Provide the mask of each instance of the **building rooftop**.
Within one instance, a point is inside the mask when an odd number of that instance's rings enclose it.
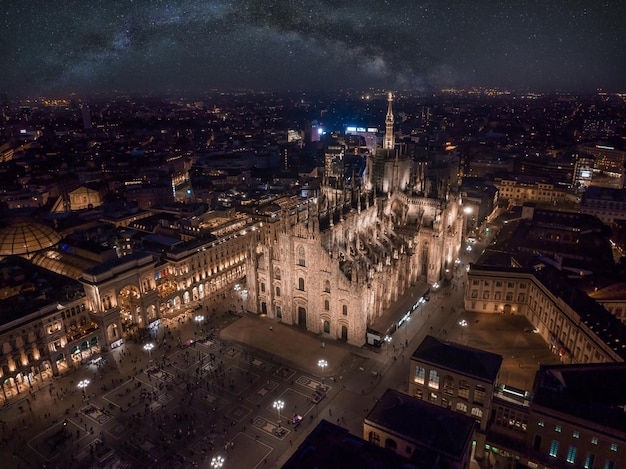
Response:
[[[478,378],[491,382],[495,382],[501,367],[503,358],[499,355],[486,351],[465,346],[460,344],[442,341],[428,334],[412,355],[412,359],[414,359],[433,364],[439,367],[455,371],[457,373]]]
[[[424,459],[420,467],[424,467],[425,461],[431,459],[428,455],[444,454],[456,460],[461,459],[466,451],[468,442],[472,439],[475,423],[474,418],[427,402],[392,389],[387,389],[367,416],[365,421],[387,429],[418,445],[419,449],[414,452],[420,459]]]
[[[567,365],[542,365],[537,373],[533,390],[534,398],[533,407],[540,406],[581,418],[594,423],[626,432],[626,363],[601,364]]]
[[[299,447],[282,467],[282,469],[390,469],[394,468],[415,469],[425,468],[425,466],[417,466],[390,450],[377,446],[349,433],[347,429],[335,425],[323,419],[314,430],[310,433]]]
[[[51,228],[44,225],[30,218],[20,218],[13,219],[6,227],[0,229],[0,257],[4,256],[19,255],[29,255],[55,245],[61,240],[61,235]]]
[[[75,280],[40,267],[19,256],[11,256],[0,260],[0,327],[27,317],[38,311],[55,311],[58,304],[62,304],[72,299],[84,296],[83,286]],[[31,317],[27,320],[31,321],[35,318]]]

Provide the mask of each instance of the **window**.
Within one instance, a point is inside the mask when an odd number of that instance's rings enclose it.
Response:
[[[512,301],[513,298],[513,294],[510,292],[506,293],[506,295],[505,300],[508,301]]]
[[[584,465],[583,464],[584,469],[593,469],[595,459],[595,455],[591,453],[588,453],[585,460]]]
[[[595,445],[599,444],[598,443],[598,439],[597,437],[593,437],[591,440],[591,443]]]
[[[469,399],[469,383],[466,381],[462,380],[459,382],[458,397],[463,398],[467,400]]]
[[[616,452],[617,450],[617,444],[613,443],[610,446],[610,450]]]
[[[305,253],[304,247],[300,246],[298,250],[298,265],[303,267],[306,266]]]
[[[451,376],[447,375],[443,377],[443,392],[444,394],[452,396],[454,393],[454,380]]]
[[[478,298],[478,290],[472,290],[471,294],[471,298]]]
[[[328,280],[325,281],[324,292],[329,293],[331,292],[330,281]]]
[[[329,309],[329,300],[324,300],[324,309],[327,311],[329,311],[330,307]]]
[[[577,448],[573,446],[570,446],[567,454],[566,461],[569,463],[575,463],[576,457]]]
[[[424,368],[420,366],[416,366],[415,371],[414,383],[415,382],[420,384],[424,384],[425,378],[425,370]]]
[[[485,393],[485,389],[482,385],[477,385],[475,388],[474,392],[473,401],[474,403],[483,404],[484,402]]]
[[[479,408],[477,407],[473,407],[471,411],[471,415],[477,418],[477,420],[478,420],[482,419],[483,413],[483,411]]]
[[[605,463],[604,469],[613,469],[615,468],[615,464],[613,460],[607,460],[606,465]]]
[[[545,424],[543,420],[541,420],[538,422],[538,426],[543,427],[544,427]]]
[[[556,425],[555,430],[555,432],[561,432],[562,430],[560,425]]]
[[[439,389],[439,378],[438,374],[436,370],[430,370],[429,375],[429,381],[428,386],[431,388],[435,389]]]
[[[276,287],[275,289],[276,293],[276,296],[279,297],[280,297],[280,287]]]
[[[429,401],[432,403],[437,403],[438,397],[439,396],[435,393],[431,392],[429,395]]]
[[[374,444],[378,446],[380,446],[380,436],[376,433],[372,431],[369,434],[369,442]]]
[[[279,268],[276,268],[274,272],[274,276],[276,280],[280,280],[281,278],[281,272]]]
[[[276,306],[276,317],[279,319],[283,318],[282,317],[282,308],[280,306]]]
[[[557,457],[558,453],[559,445],[559,441],[555,440],[552,440],[549,452],[549,455],[553,457]]]
[[[342,308],[342,314],[345,316],[349,315],[348,314],[348,310],[347,305],[343,305]]]
[[[466,404],[461,402],[457,402],[456,407],[456,411],[464,413],[468,412],[467,411],[467,406]]]
[[[495,300],[500,300],[501,298],[501,293],[500,291],[496,291],[494,296]]]
[[[525,294],[521,293],[520,294],[519,292],[517,301],[520,302],[524,302],[525,300]]]
[[[483,299],[489,299],[489,295],[490,295],[488,291],[484,291],[486,292],[483,292]]]
[[[265,285],[266,284],[262,283],[260,284],[261,292],[265,292]]]
[[[576,439],[580,438],[580,434],[579,431],[574,431],[573,434],[573,438],[577,438]]]
[[[298,281],[298,290],[303,291],[305,290],[304,285],[304,280],[303,278],[299,278]]]

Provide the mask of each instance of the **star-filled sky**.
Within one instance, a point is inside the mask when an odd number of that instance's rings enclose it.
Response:
[[[590,91],[601,88],[611,91],[626,91],[626,0],[231,0],[0,0],[0,90],[16,95],[101,91],[178,91],[201,92],[211,89],[308,90],[378,87],[397,90],[420,91],[450,87],[489,86],[550,91],[555,90]]]

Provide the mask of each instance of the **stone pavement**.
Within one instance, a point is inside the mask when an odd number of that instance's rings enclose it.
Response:
[[[304,370],[313,375],[321,377],[331,377],[338,374],[342,365],[351,356],[356,355],[376,361],[382,370],[388,358],[378,351],[353,346],[331,338],[326,338],[293,326],[289,326],[263,316],[252,314],[247,314],[220,331],[221,340],[237,342],[278,357],[284,362],[290,363],[293,367]],[[318,365],[318,360],[324,358],[328,363],[328,368],[322,372]]]

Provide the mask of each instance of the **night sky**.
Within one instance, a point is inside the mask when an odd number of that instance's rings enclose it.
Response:
[[[297,90],[323,90],[374,87],[397,90],[420,91],[450,87],[485,86],[551,91],[555,90],[592,91],[600,87],[608,91],[626,91],[626,1],[533,0],[315,0],[245,0],[235,1],[193,0],[168,1],[152,0],[0,0],[0,90],[15,95],[100,91],[178,91],[201,92],[212,89]]]

